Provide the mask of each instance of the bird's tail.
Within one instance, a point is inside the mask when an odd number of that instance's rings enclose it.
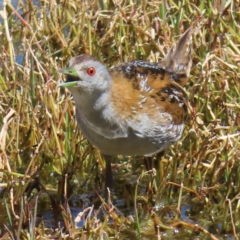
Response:
[[[165,69],[173,74],[174,78],[173,80],[177,82],[179,85],[184,86],[187,82],[187,78],[191,69],[192,63],[191,47],[192,43],[192,32],[193,27],[191,26],[179,39],[176,44],[172,47],[171,48],[166,56],[162,61],[158,63],[159,67]]]

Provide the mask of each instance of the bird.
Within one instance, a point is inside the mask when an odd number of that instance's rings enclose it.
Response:
[[[188,96],[183,88],[187,82],[192,63],[191,51],[192,33],[192,27],[190,27],[179,39],[175,45],[171,47],[167,55],[162,61],[154,63],[141,60],[121,63],[108,69],[103,63],[93,56],[86,54],[82,54],[70,59],[68,67],[58,70],[62,73],[66,75],[66,81],[59,84],[58,87],[66,87],[71,93],[75,102],[76,118],[79,127],[82,133],[101,153],[106,162],[106,170],[105,189],[112,188],[112,180],[111,161],[113,157],[118,155],[129,156],[141,156],[150,157],[160,152],[174,144],[181,137],[184,127],[184,123],[188,110]]]

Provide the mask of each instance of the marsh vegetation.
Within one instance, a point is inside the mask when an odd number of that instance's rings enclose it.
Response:
[[[140,239],[238,239],[240,235],[240,77],[240,8],[239,1],[130,1],[104,0],[95,1],[79,0],[57,1],[53,0],[41,1],[19,0],[17,6],[12,6],[8,0],[1,10],[0,32],[0,204],[0,235],[5,239]],[[147,174],[140,157],[123,158],[119,156],[113,165],[115,187],[111,197],[111,201],[105,202],[100,198],[104,182],[102,178],[105,167],[99,152],[84,139],[75,122],[74,105],[69,91],[56,87],[65,78],[57,71],[66,66],[71,57],[84,53],[93,55],[109,67],[127,61],[142,59],[152,62],[160,61],[183,32],[192,24],[199,21],[200,26],[193,34],[193,64],[186,90],[189,96],[190,107],[185,129],[181,140],[165,151],[163,155],[155,156],[156,166],[156,174]],[[101,222],[97,217],[100,209],[105,209],[105,214]]]

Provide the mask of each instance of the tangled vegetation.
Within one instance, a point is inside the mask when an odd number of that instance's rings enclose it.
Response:
[[[4,239],[71,239],[144,239],[225,239],[229,237],[240,238],[240,72],[240,1],[213,0],[207,1],[169,1],[67,0],[25,1],[19,0],[16,6],[5,0],[0,12],[0,145],[0,236]],[[74,114],[74,105],[69,92],[56,86],[65,79],[57,70],[66,66],[69,59],[81,53],[92,54],[109,67],[127,61],[142,59],[153,62],[160,61],[183,32],[190,26],[199,21],[200,25],[193,33],[193,64],[186,90],[189,96],[189,113],[183,137],[162,155],[155,156],[156,171],[147,174],[140,157],[123,158],[119,156],[113,165],[115,180],[115,188],[107,203],[100,198],[103,183],[102,174],[105,168],[104,163],[98,151],[86,141],[77,127]],[[100,209],[105,209],[104,216],[100,214]]]

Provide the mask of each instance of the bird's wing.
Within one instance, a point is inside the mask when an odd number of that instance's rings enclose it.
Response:
[[[142,122],[145,115],[146,121],[150,121],[155,125],[182,124],[187,111],[186,103],[187,101],[187,95],[181,86],[177,82],[177,75],[161,68],[156,64],[149,63],[142,61],[133,61],[135,62],[125,63],[113,68],[109,71],[113,80],[112,93],[112,101],[117,115],[122,118],[122,121],[126,120],[127,122],[132,121],[133,125],[137,126],[137,122]]]

